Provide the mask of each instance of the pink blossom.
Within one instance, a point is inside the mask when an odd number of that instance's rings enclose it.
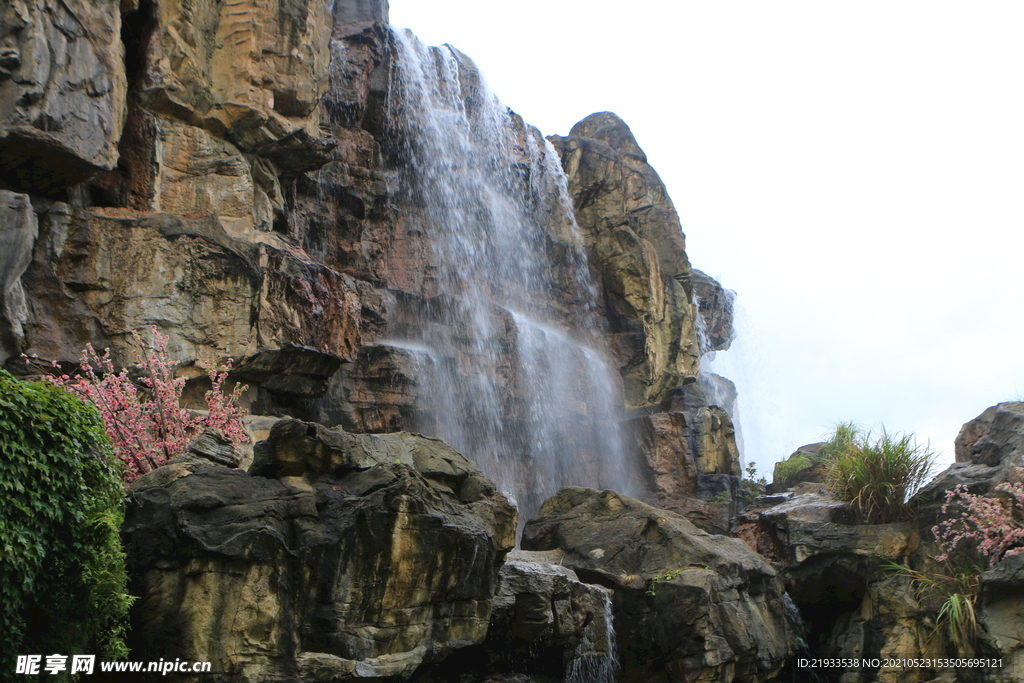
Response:
[[[131,334],[136,346],[132,351],[141,389],[131,378],[127,367],[116,373],[109,349],[102,356],[88,343],[81,355],[80,372],[75,378],[65,374],[48,378],[52,382],[95,404],[99,410],[116,455],[125,463],[124,478],[127,483],[185,452],[188,443],[206,428],[218,428],[235,443],[249,441],[241,420],[246,412],[237,404],[244,386],[238,385],[228,394],[223,386],[233,363],[230,359],[225,370],[211,369],[208,374],[213,388],[204,395],[209,415],[201,416],[179,406],[186,379],[177,376],[167,349],[169,339],[152,327],[153,347],[149,346],[135,330]]]
[[[1024,508],[1024,483],[1005,483],[995,487],[997,495],[993,497],[971,494],[963,484],[946,491],[946,500],[941,512],[947,518],[932,527],[932,532],[939,539],[943,552],[934,559],[941,562],[948,559],[955,550],[965,544],[974,546],[990,567],[1006,556],[1018,554],[1024,551],[1024,531],[1014,512]],[[952,509],[957,506],[962,509],[958,517]]]

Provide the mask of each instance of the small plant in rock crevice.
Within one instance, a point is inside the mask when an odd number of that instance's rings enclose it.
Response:
[[[186,380],[175,376],[175,366],[168,352],[169,339],[152,327],[152,346],[146,343],[138,332],[131,331],[134,346],[132,353],[136,366],[135,373],[128,368],[116,371],[109,349],[101,355],[89,344],[81,354],[79,375],[64,374],[47,379],[97,406],[116,455],[125,463],[124,480],[128,482],[185,452],[188,442],[207,428],[220,429],[227,438],[237,443],[248,441],[242,422],[245,412],[238,404],[244,386],[238,385],[229,393],[224,385],[232,365],[229,359],[226,370],[210,370],[208,374],[212,387],[206,394],[208,414],[200,415],[181,407],[180,403]]]
[[[756,462],[752,461],[745,467],[746,477],[741,480],[741,493],[744,501],[748,503],[752,501],[763,493],[768,483],[764,476],[758,476],[758,472]]]
[[[659,584],[676,578],[683,573],[684,569],[681,568],[677,569],[669,570],[657,576],[651,578],[646,595],[653,597],[656,597],[657,589]]]
[[[909,579],[915,587],[919,600],[937,599],[941,604],[935,615],[935,623],[930,638],[944,641],[959,653],[972,649],[977,636],[978,626],[975,604],[978,594],[980,567],[970,567],[954,570],[948,566],[948,573],[936,573],[914,570],[894,562],[890,562],[883,566],[883,571],[893,571]]]

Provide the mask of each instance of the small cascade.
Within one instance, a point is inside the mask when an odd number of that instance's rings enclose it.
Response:
[[[814,658],[807,641],[808,635],[808,628],[798,607],[788,593],[783,593],[783,599],[786,621],[797,642],[797,650],[794,660]],[[802,667],[796,662],[791,660],[781,674],[783,680],[789,680],[795,683],[825,683],[825,679],[818,670],[808,667]]]
[[[592,628],[586,630],[578,651],[588,653],[571,660],[567,666],[563,683],[616,683],[619,666],[610,591],[604,594],[604,646],[608,649],[602,654],[594,654],[598,644],[593,641]]]
[[[596,321],[597,296],[557,153],[543,137],[504,107],[488,90],[470,60],[450,47],[426,47],[409,32],[393,32],[386,160],[396,185],[402,232],[422,245],[428,274],[398,310],[390,324],[394,344],[424,349],[431,362],[418,382],[422,389],[416,428],[446,441],[476,462],[502,488],[516,493],[524,523],[558,487],[573,484],[630,491],[619,429],[617,377],[607,363]]]
[[[699,352],[702,359],[707,355],[709,361],[715,359],[715,350],[709,336],[707,328],[707,320],[705,316],[701,314],[701,299],[695,292],[692,297],[692,309],[695,313],[694,318],[698,343]]]

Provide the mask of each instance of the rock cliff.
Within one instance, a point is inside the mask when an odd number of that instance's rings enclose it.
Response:
[[[583,586],[569,571],[532,559],[498,568],[515,535],[513,514],[496,489],[514,492],[525,517],[565,484],[615,488],[684,515],[708,530],[726,531],[737,491],[739,456],[727,397],[698,376],[700,354],[729,346],[732,299],[717,283],[691,268],[677,216],[666,191],[624,122],[610,112],[589,116],[564,137],[547,138],[494,98],[472,60],[453,48],[430,48],[388,27],[386,0],[247,2],[16,0],[0,9],[0,362],[22,376],[46,372],[51,360],[73,372],[82,347],[110,348],[117,364],[129,364],[132,330],[162,332],[192,398],[206,389],[200,367],[233,363],[231,382],[246,382],[251,431],[267,439],[241,457],[250,474],[190,456],[135,482],[133,513],[125,530],[140,602],[135,633],[146,653],[221,661],[224,681],[435,676],[418,668],[463,647],[478,648],[458,675],[520,675],[484,641],[487,632],[541,654],[526,675],[553,676],[610,666],[604,589]],[[750,654],[763,643],[739,639],[737,661],[773,667],[778,653]],[[427,437],[392,435],[404,429],[442,438],[471,460]],[[215,643],[200,635],[212,629],[229,635]],[[293,418],[268,433],[271,418]]]
[[[183,374],[204,382],[195,368],[235,361],[234,379],[251,385],[246,400],[254,414],[289,415],[368,433],[413,429],[443,438],[474,459],[530,512],[562,484],[613,486],[722,528],[729,511],[710,511],[698,499],[733,490],[740,467],[729,410],[694,384],[702,351],[725,348],[731,336],[731,299],[717,283],[690,267],[679,222],[666,190],[623,122],[611,113],[595,114],[550,142],[495,99],[470,59],[452,48],[427,48],[410,36],[389,31],[385,2],[284,0],[231,6],[170,0],[60,5],[19,1],[4,10],[0,26],[0,245],[0,357],[14,373],[33,372],[18,359],[22,353],[72,368],[84,344],[111,349],[119,362],[129,362],[129,332],[155,326],[165,335]]]

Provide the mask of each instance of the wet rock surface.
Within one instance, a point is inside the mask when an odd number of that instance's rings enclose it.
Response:
[[[582,580],[608,586],[614,591],[615,626],[620,636],[621,681],[656,681],[714,680],[716,676],[733,676],[735,681],[766,681],[778,672],[796,645],[784,617],[782,581],[771,565],[739,540],[705,533],[677,514],[648,505],[615,492],[568,487],[546,502],[539,515],[526,524],[522,544],[526,549],[563,551],[562,564],[573,569]]]
[[[138,479],[130,489],[131,503],[124,529],[134,590],[140,596],[132,637],[139,652],[216,662],[210,681],[256,681],[407,677],[420,665],[485,639],[501,561],[514,542],[516,512],[474,465],[438,441],[408,434],[356,435],[288,419],[275,425],[259,452],[257,469],[274,477],[254,475],[194,458],[179,459]]]

